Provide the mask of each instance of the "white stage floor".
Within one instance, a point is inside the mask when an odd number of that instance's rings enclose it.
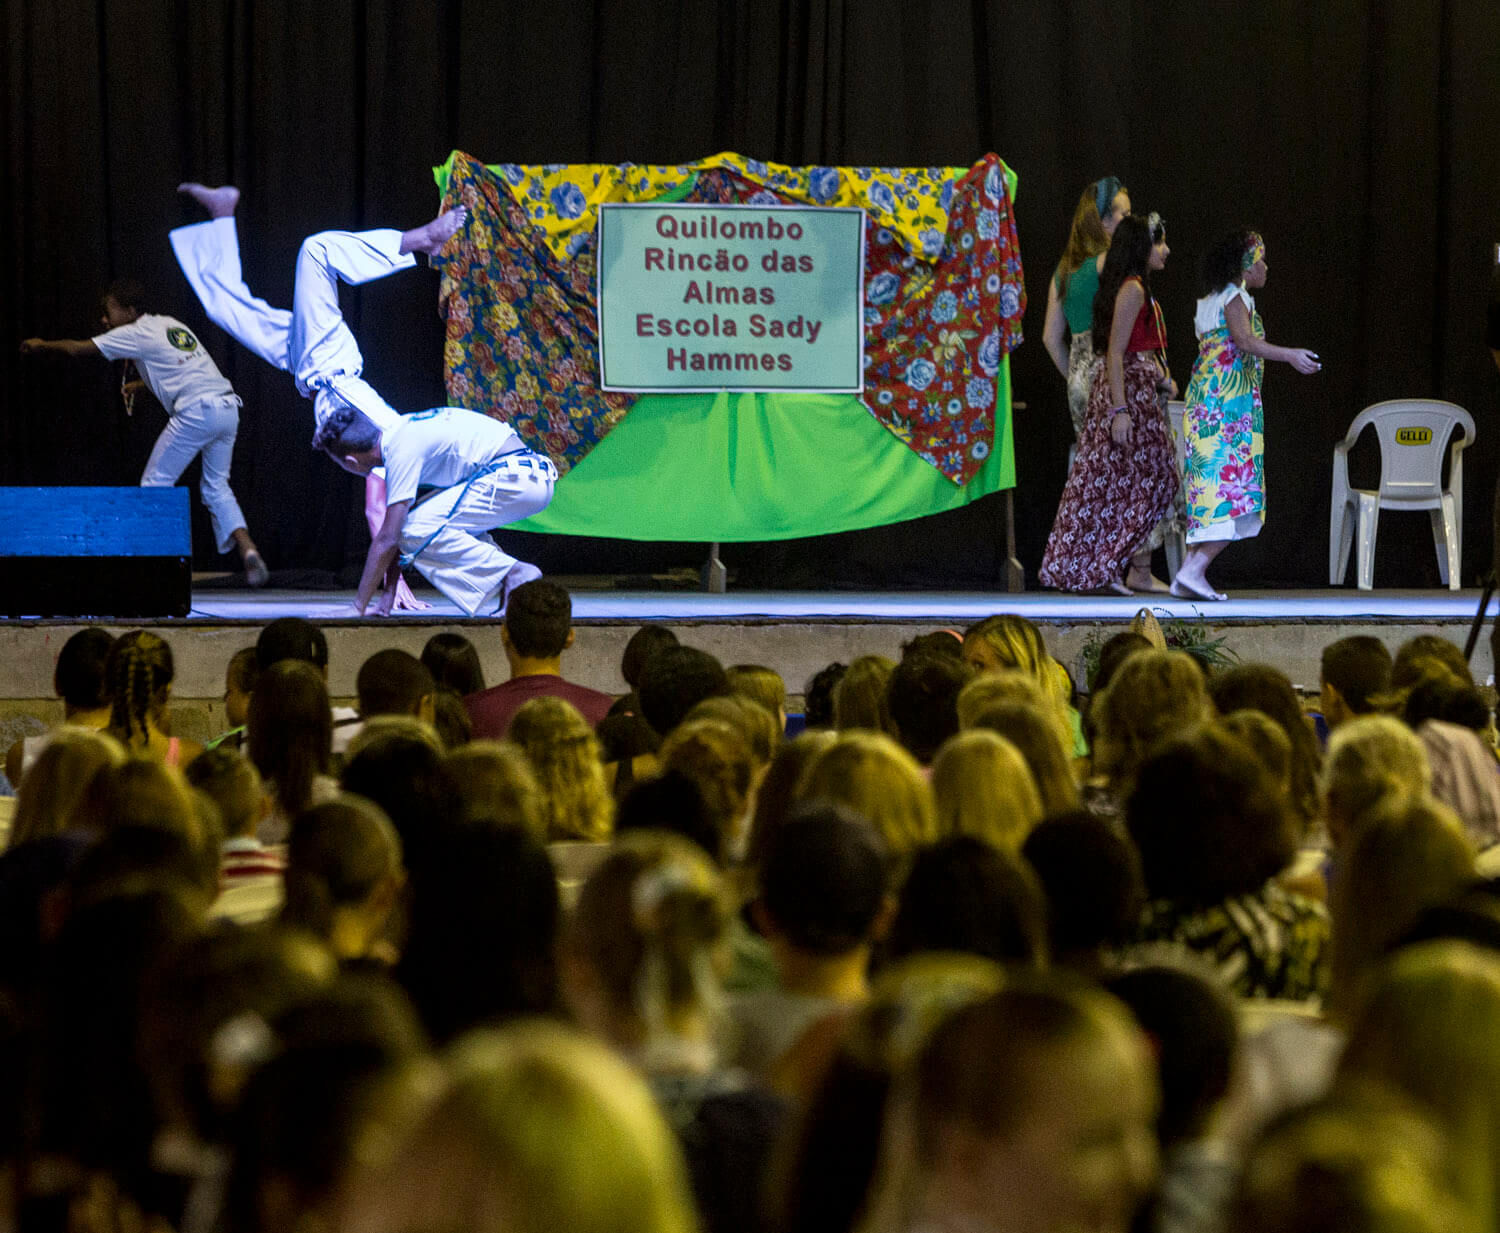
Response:
[[[813,621],[967,624],[997,612],[1015,612],[1041,623],[1125,621],[1143,605],[1181,620],[1202,617],[1214,623],[1309,622],[1453,622],[1473,619],[1479,591],[1360,591],[1353,589],[1239,592],[1224,602],[1185,601],[1162,595],[1126,597],[1081,597],[1048,592],[787,592],[735,591],[719,594],[682,590],[617,590],[571,587],[576,621],[587,623]],[[282,616],[297,615],[323,623],[363,622],[352,614],[353,592],[204,590],[195,592],[190,622],[262,624]],[[394,615],[398,621],[452,623],[466,620],[455,606],[434,591],[417,592],[433,606],[425,612]]]

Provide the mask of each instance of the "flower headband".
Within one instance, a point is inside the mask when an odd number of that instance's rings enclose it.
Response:
[[[1106,217],[1113,199],[1124,189],[1120,180],[1114,176],[1107,176],[1096,181],[1094,186],[1097,211],[1102,219]]]
[[[1146,217],[1146,222],[1150,239],[1153,245],[1164,242],[1166,225],[1163,217],[1158,213],[1153,211]]]
[[[1262,238],[1257,232],[1249,232],[1247,239],[1247,246],[1242,258],[1242,270],[1248,271],[1259,261],[1265,258],[1265,246]]]

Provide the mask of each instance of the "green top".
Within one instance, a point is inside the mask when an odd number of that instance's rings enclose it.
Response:
[[[1093,304],[1100,280],[1097,258],[1089,258],[1070,276],[1063,304],[1064,312],[1070,333],[1088,335],[1092,329]]]

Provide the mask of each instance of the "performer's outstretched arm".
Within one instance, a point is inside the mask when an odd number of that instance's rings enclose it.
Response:
[[[401,575],[398,562],[400,536],[412,503],[408,499],[387,506],[384,521],[372,539],[356,599],[356,607],[363,616],[379,588],[382,593],[374,615],[388,615],[395,598],[396,587]]]
[[[81,359],[101,356],[99,349],[91,339],[77,340],[45,340],[41,338],[29,338],[20,343],[20,353],[24,355],[47,354],[61,355],[71,359]]]

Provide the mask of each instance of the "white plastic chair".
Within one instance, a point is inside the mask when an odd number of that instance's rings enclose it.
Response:
[[[1329,577],[1331,585],[1343,584],[1352,546],[1357,545],[1357,586],[1363,590],[1372,590],[1377,521],[1380,508],[1429,511],[1442,581],[1452,590],[1460,589],[1462,533],[1462,451],[1476,439],[1472,415],[1455,404],[1438,400],[1404,399],[1380,402],[1364,409],[1354,420],[1345,439],[1334,448],[1331,504]],[[1347,455],[1367,426],[1375,426],[1381,450],[1381,477],[1378,492],[1349,488]],[[1463,427],[1463,437],[1451,442],[1449,488],[1442,488],[1443,452],[1456,427]]]
[[[1167,416],[1174,447],[1179,485],[1176,501],[1178,515],[1184,515],[1183,496],[1185,484],[1186,441],[1184,433],[1185,401],[1174,400],[1167,403]],[[1167,535],[1164,545],[1169,580],[1174,579],[1186,554],[1186,529],[1184,519],[1180,517],[1174,531]]]

